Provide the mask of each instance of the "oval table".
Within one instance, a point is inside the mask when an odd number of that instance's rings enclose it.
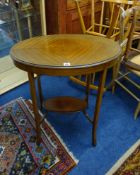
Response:
[[[22,41],[18,43],[13,46],[10,52],[11,57],[14,63],[18,68],[28,72],[28,75],[34,112],[36,125],[37,143],[41,142],[40,141],[41,135],[40,123],[41,125],[41,117],[37,102],[36,90],[34,74],[37,74],[38,76],[46,74],[52,76],[73,76],[87,74],[87,81],[86,96],[84,100],[82,100],[72,97],[60,97],[49,99],[45,102],[46,110],[51,111],[64,112],[68,112],[83,111],[86,116],[88,117],[86,110],[88,103],[88,99],[90,78],[90,74],[101,71],[101,73],[95,108],[94,115],[92,122],[92,141],[93,145],[96,145],[96,130],[98,121],[98,117],[100,109],[106,76],[108,68],[115,66],[117,63],[121,53],[121,49],[118,43],[111,40],[103,37],[87,35],[79,34],[64,34],[62,35],[58,34],[56,35],[52,35],[36,37]],[[39,96],[42,105],[42,94],[41,89],[40,78],[38,78]]]

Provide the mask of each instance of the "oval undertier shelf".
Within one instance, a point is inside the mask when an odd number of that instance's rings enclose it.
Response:
[[[45,104],[44,104],[47,110],[47,111],[62,112],[70,112],[83,111],[87,106],[86,101],[84,100],[79,99],[74,97],[64,96],[63,97],[59,97],[51,98],[47,100],[46,100]]]

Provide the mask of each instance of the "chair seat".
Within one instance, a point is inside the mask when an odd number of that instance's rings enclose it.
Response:
[[[131,62],[140,66],[140,54],[136,56],[134,56],[131,60]],[[140,72],[138,71],[130,70],[138,76],[140,76]]]

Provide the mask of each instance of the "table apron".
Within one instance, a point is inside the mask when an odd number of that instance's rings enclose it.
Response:
[[[56,68],[52,67],[54,68],[48,67],[50,68],[44,67],[46,68],[40,67],[32,66],[21,63],[14,60],[14,62],[15,66],[19,68],[20,69],[25,70],[23,71],[34,73],[39,75],[43,75],[45,74],[51,76],[71,76],[87,74],[103,71],[105,69],[111,68],[112,67],[117,63],[119,58],[114,60],[113,60],[109,62],[104,63],[100,63],[96,65],[90,67],[86,67],[78,68],[80,67],[66,68]]]

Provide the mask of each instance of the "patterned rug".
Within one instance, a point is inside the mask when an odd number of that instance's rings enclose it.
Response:
[[[0,175],[48,175],[63,175],[70,171],[71,167],[72,168],[76,165],[77,161],[73,156],[62,142],[62,141],[51,126],[45,119],[41,127],[41,144],[37,147],[36,142],[35,124],[32,112],[32,106],[30,102],[26,101],[21,98],[18,98],[1,107],[0,108]]]
[[[106,174],[107,175],[140,175],[140,140],[139,140],[122,156],[115,164]]]

